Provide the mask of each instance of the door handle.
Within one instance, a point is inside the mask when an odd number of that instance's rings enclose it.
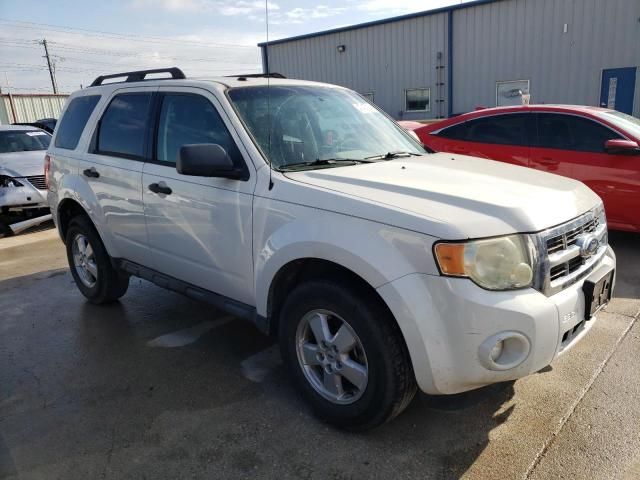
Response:
[[[536,162],[542,165],[549,166],[555,166],[559,164],[559,162],[551,158],[547,157],[543,157],[539,159]]]
[[[99,172],[94,168],[96,167],[92,167],[89,169],[85,169],[83,172],[83,173],[86,177],[95,178],[99,178],[100,176]]]
[[[148,184],[148,189],[154,193],[159,194],[169,195],[172,194],[172,190],[170,187],[158,184],[159,183],[153,183],[149,185]]]

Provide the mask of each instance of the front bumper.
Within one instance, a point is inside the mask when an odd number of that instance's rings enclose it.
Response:
[[[528,289],[498,292],[485,290],[466,279],[418,274],[411,274],[381,287],[377,290],[391,310],[399,324],[407,343],[419,387],[428,394],[453,394],[481,387],[488,384],[517,379],[540,370],[577,343],[591,328],[597,318],[584,322],[585,303],[582,288],[584,279],[549,297],[533,289]],[[514,361],[498,367],[486,358],[496,339],[513,337]],[[594,272],[615,267],[615,256],[611,248],[607,246],[607,251]]]
[[[25,181],[25,185],[21,187],[0,187],[0,209],[4,212],[19,212],[32,209],[48,208],[47,197],[47,190],[39,190]]]

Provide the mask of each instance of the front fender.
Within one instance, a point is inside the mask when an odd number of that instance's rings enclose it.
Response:
[[[259,315],[266,316],[270,286],[279,270],[292,261],[308,258],[321,259],[341,265],[361,277],[374,289],[403,276],[417,272],[431,274],[438,274],[431,248],[435,238],[422,234],[354,217],[298,205],[287,204],[261,198],[255,205],[254,243],[256,308]],[[272,203],[278,203],[276,215]]]

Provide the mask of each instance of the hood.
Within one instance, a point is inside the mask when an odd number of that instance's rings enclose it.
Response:
[[[37,151],[27,151],[7,153],[0,154],[0,175],[5,175],[13,177],[22,177],[38,175],[44,175],[44,158],[46,154],[46,150],[39,150]]]
[[[335,201],[331,209],[439,237],[450,239],[476,238],[507,234],[539,231],[560,224],[578,216],[602,202],[598,196],[582,183],[571,179],[531,169],[473,157],[441,153],[419,157],[403,158],[384,162],[301,172],[286,173],[291,179],[361,200],[359,207],[348,201]],[[404,215],[394,215],[388,210],[393,210]],[[376,209],[369,208],[371,204],[378,205]],[[325,203],[317,208],[328,208]],[[362,200],[369,204],[363,207]]]

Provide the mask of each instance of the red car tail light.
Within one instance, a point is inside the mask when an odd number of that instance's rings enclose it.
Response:
[[[46,189],[49,190],[50,184],[50,174],[51,162],[51,158],[47,153],[44,158],[44,169],[45,181]]]

